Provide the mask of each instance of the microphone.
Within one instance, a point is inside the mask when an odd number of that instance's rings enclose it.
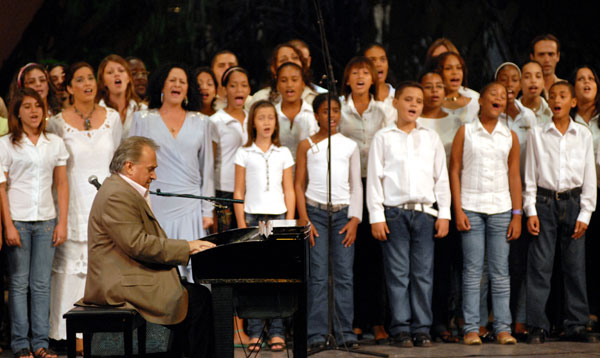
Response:
[[[101,183],[98,182],[98,179],[96,175],[92,175],[88,178],[88,182],[92,185],[95,186],[97,190],[99,190],[101,186]]]

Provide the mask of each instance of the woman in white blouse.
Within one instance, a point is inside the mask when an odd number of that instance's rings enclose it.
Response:
[[[143,103],[134,90],[133,86],[132,75],[127,62],[121,56],[112,54],[103,59],[99,66],[97,75],[98,87],[97,99],[100,106],[115,109],[120,115],[123,130],[122,134],[123,138],[127,137],[132,121],[133,113],[142,109],[146,109],[147,105]]]
[[[27,88],[17,90],[12,100],[9,116],[10,134],[0,139],[0,160],[4,174],[8,180],[7,190],[0,191],[7,249],[9,276],[9,297],[11,320],[11,348],[15,356],[32,357],[32,350],[36,357],[57,357],[48,348],[51,270],[55,248],[65,242],[67,235],[67,217],[69,197],[66,164],[69,155],[61,138],[51,133],[46,133],[46,112],[43,100],[35,90]],[[59,213],[58,222],[52,193],[52,185],[56,188]],[[31,294],[30,315],[27,300],[28,290]],[[31,328],[31,339],[27,336]]]

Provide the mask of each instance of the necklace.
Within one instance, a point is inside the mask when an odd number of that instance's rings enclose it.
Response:
[[[80,116],[83,121],[84,119],[84,128],[86,131],[91,129],[91,124],[90,119],[94,112],[96,108],[96,104],[94,104],[93,108],[87,116],[84,116],[82,112],[80,112],[73,104],[73,108],[76,114]]]
[[[460,97],[461,96],[459,93],[458,95],[450,97],[444,97],[444,99],[452,102],[456,102]]]

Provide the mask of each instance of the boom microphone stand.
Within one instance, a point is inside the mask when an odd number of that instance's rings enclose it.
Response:
[[[335,81],[331,59],[324,27],[324,22],[320,5],[320,0],[314,0],[314,4],[317,16],[317,21],[319,25],[322,49],[327,74],[322,77],[327,82],[328,124],[327,170],[327,178],[328,190],[327,201],[328,223],[328,327],[328,332],[325,345],[323,348],[313,350],[308,353],[309,356],[327,350],[336,350],[347,351],[352,353],[383,357],[390,357],[386,354],[347,347],[345,341],[340,347],[336,341],[334,331],[334,318],[335,311],[333,275],[333,251],[331,247],[333,230],[332,225],[332,215],[331,182],[332,178],[331,165],[331,96],[337,96],[337,92],[335,88],[336,81]]]

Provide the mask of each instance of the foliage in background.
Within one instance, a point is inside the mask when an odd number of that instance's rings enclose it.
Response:
[[[143,59],[151,71],[163,62],[180,61],[196,66],[208,64],[213,54],[222,49],[229,49],[237,53],[242,65],[250,71],[253,91],[267,85],[269,79],[268,66],[271,50],[277,43],[300,37],[309,44],[312,52],[314,78],[317,83],[324,72],[320,39],[313,1],[265,0],[110,0],[46,0],[23,35],[19,44],[0,70],[0,93],[6,93],[10,81],[20,66],[31,61],[48,63],[86,60],[96,67],[107,54],[115,53],[125,56],[135,55]],[[490,80],[497,65],[505,61],[521,63],[527,59],[530,39],[539,34],[554,33],[562,41],[561,58],[557,71],[562,78],[567,77],[571,69],[582,63],[596,64],[600,54],[599,38],[594,13],[572,1],[569,6],[557,1],[513,1],[433,0],[412,1],[374,0],[320,0],[336,78],[340,82],[344,64],[369,42],[382,42],[388,49],[391,70],[397,80],[415,79],[419,73],[428,45],[439,36],[449,37],[458,47],[469,66],[469,86],[478,89]]]

